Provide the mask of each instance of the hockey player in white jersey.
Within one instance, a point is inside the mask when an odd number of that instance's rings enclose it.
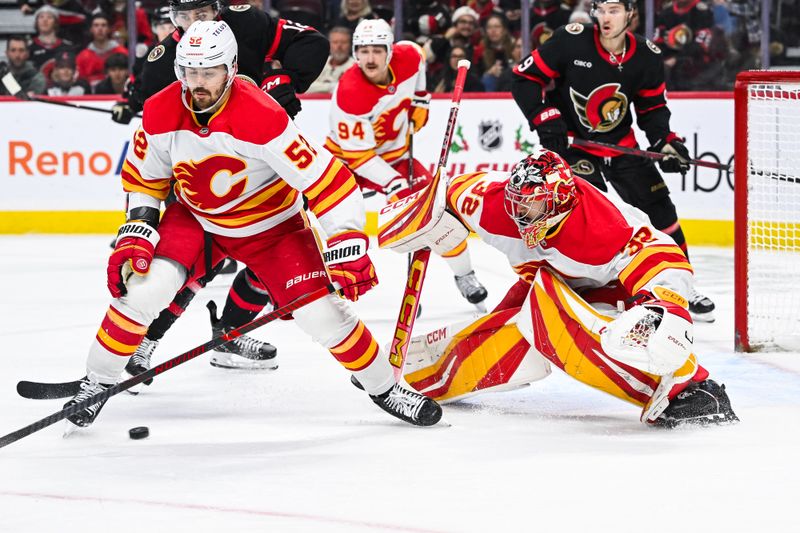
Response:
[[[568,164],[556,153],[540,149],[515,166],[510,175],[498,172],[466,174],[452,179],[447,190],[448,210],[436,225],[420,230],[415,247],[436,246],[459,224],[505,254],[520,279],[492,313],[463,328],[441,329],[412,341],[407,360],[406,379],[412,387],[438,400],[451,400],[488,389],[506,388],[546,377],[552,364],[583,383],[640,406],[642,422],[669,427],[685,423],[715,423],[737,421],[724,387],[709,379],[709,372],[698,364],[693,348],[693,324],[685,294],[690,294],[694,282],[692,268],[682,251],[669,236],[656,230],[642,211],[608,197],[574,174]],[[618,307],[618,315],[603,314],[590,304],[607,310]]]
[[[206,253],[215,265],[227,255],[249,266],[266,286],[277,307],[337,280],[348,299],[355,300],[379,282],[367,252],[369,240],[363,231],[365,216],[363,201],[351,172],[327,151],[307,139],[278,104],[255,85],[236,77],[237,43],[226,22],[204,21],[194,23],[178,43],[175,65],[178,80],[145,103],[142,125],[133,136],[122,173],[123,188],[129,195],[128,221],[121,228],[108,267],[108,286],[113,298],[88,354],[87,373],[79,392],[67,405],[84,400],[114,384],[155,316],[168,304],[193,269],[204,269]],[[363,384],[375,403],[394,416],[415,425],[433,425],[442,417],[438,403],[397,384],[387,358],[368,329],[341,297],[330,295],[293,311],[294,322],[323,346]],[[303,194],[328,237],[327,264],[303,209]],[[67,419],[76,426],[90,426],[104,404],[96,403]],[[177,201],[169,205],[159,221],[159,207],[169,191],[174,176]]]
[[[349,68],[339,80],[331,102],[330,133],[325,147],[346,162],[354,173],[361,188],[383,193],[390,202],[404,197],[428,183],[433,178],[426,168],[412,157],[412,136],[427,123],[430,95],[426,90],[426,64],[421,48],[408,40],[394,44],[392,28],[382,19],[361,21],[353,34],[353,54],[357,63]],[[440,253],[453,272],[460,292],[467,300],[481,308],[488,292],[475,276],[466,240]]]

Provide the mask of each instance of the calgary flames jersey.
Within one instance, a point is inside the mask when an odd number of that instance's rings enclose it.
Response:
[[[618,280],[631,295],[672,278],[674,288],[685,286],[684,278],[693,271],[682,251],[669,236],[653,228],[644,213],[622,202],[615,202],[581,178],[575,178],[576,200],[573,210],[533,249],[528,248],[521,238],[515,222],[506,214],[504,204],[504,189],[508,179],[507,173],[492,172],[467,174],[455,178],[448,187],[448,205],[466,225],[486,242],[506,255],[512,267],[522,279],[532,282],[539,267],[546,266],[563,277],[572,288],[578,290],[602,287]]]
[[[366,78],[357,63],[350,67],[340,79],[331,101],[330,125],[331,130],[325,147],[345,161],[352,170],[379,185],[384,185],[398,173],[388,164],[407,156],[409,141],[409,113],[415,91],[425,91],[426,82],[424,55],[416,44],[408,42],[399,42],[394,45],[389,68],[392,81],[387,85],[375,85]]]
[[[660,49],[650,41],[628,32],[623,55],[612,56],[600,44],[599,31],[595,26],[572,23],[557,30],[552,37],[519,63],[514,69],[515,78],[512,90],[515,100],[531,124],[535,124],[540,115],[549,108],[554,107],[560,111],[571,134],[580,138],[630,147],[637,146],[632,127],[632,106],[636,107],[638,125],[645,133],[651,144],[668,135],[670,113],[666,105],[666,90],[663,71],[664,67]],[[618,153],[588,150],[598,156],[614,156]],[[555,83],[551,91],[544,92],[551,82]]]
[[[174,179],[177,199],[188,208],[207,232],[224,236],[239,237],[252,235],[271,228],[303,210],[302,191],[308,199],[309,205],[328,236],[350,229],[362,229],[366,220],[363,201],[351,172],[325,149],[304,137],[280,106],[253,84],[235,78],[226,102],[211,116],[206,127],[181,102],[182,95],[181,84],[177,81],[145,102],[142,126],[134,134],[121,172],[124,191],[132,193],[141,193],[157,200],[165,200]]]

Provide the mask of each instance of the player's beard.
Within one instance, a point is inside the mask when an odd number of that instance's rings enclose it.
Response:
[[[213,105],[218,99],[214,101],[213,94],[207,89],[203,89],[199,88],[192,91],[192,98],[193,106],[198,109],[205,109]]]

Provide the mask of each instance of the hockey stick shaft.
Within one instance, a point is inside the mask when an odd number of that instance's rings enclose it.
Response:
[[[669,157],[665,154],[629,147],[625,147],[608,143],[592,141],[578,138],[574,138],[571,143],[572,146],[578,146],[587,148],[602,149],[609,149],[623,154],[632,155],[654,160],[660,160]],[[719,170],[730,171],[729,165],[696,159],[692,159],[687,162],[692,165]]]
[[[429,248],[414,251],[410,261],[407,280],[391,346],[389,357],[390,363],[394,368],[395,377],[399,381],[402,376],[404,363],[411,338],[428,263],[431,252]],[[471,63],[467,60],[459,60],[458,67],[442,148],[434,179],[433,187],[446,187],[446,179],[442,185],[442,174],[446,166],[451,142],[453,137],[467,73]]]
[[[20,429],[0,438],[0,448],[4,447],[49,426],[78,412],[93,404],[106,400],[148,379],[152,378],[218,347],[234,339],[268,323],[285,316],[308,304],[337,291],[340,287],[336,284],[329,284],[298,298],[282,307],[255,319],[227,333],[168,360],[142,373],[132,377],[86,399],[63,409]]]

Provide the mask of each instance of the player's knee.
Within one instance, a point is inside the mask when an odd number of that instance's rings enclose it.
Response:
[[[186,280],[186,271],[183,267],[171,260],[158,257],[152,261],[148,274],[144,276],[132,275],[127,282],[127,294],[118,301],[123,308],[119,310],[143,324],[150,324],[164,308],[168,306]]]
[[[326,347],[334,346],[342,341],[351,332],[358,322],[358,318],[347,303],[333,294],[326,297],[311,303],[293,312],[293,316],[296,323],[301,329],[312,337],[314,341]]]

